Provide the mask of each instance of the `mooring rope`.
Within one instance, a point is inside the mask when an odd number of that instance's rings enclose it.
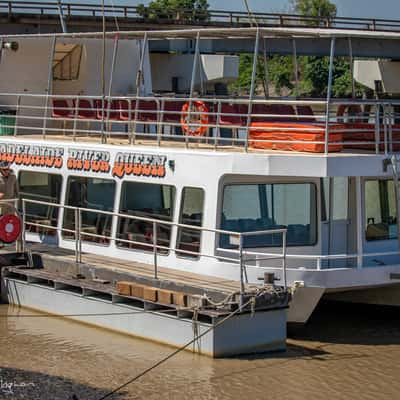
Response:
[[[195,342],[216,328],[224,323],[235,315],[242,311],[246,307],[250,304],[252,300],[251,299],[245,303],[232,312],[228,315],[206,330],[202,333],[195,337],[184,345],[174,351],[151,366],[141,372],[134,377],[129,380],[103,396],[96,400],[103,400],[108,398],[122,389],[136,381],[167,361],[175,356]]]

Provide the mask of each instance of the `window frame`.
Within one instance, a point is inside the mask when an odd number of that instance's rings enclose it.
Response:
[[[286,247],[297,248],[305,247],[309,248],[317,246],[319,242],[320,226],[321,221],[319,217],[320,213],[319,209],[320,209],[320,185],[313,181],[295,180],[290,180],[286,181],[281,179],[274,179],[268,182],[256,180],[252,181],[224,182],[222,186],[219,211],[217,215],[218,221],[218,229],[222,230],[222,217],[224,202],[225,190],[227,186],[238,186],[261,185],[293,185],[306,184],[314,187],[314,195],[315,209],[314,213],[310,213],[311,221],[312,222],[314,218],[315,239],[311,243],[307,244],[295,245],[286,243]],[[218,248],[225,250],[219,246],[221,235],[220,233],[216,242]],[[267,248],[278,248],[283,246],[277,245],[275,246],[265,247]],[[310,211],[312,211],[311,204],[310,205]]]
[[[176,231],[175,249],[175,253],[177,258],[187,259],[192,260],[199,260],[201,256],[202,243],[203,239],[203,230],[200,230],[199,251],[197,255],[193,255],[181,253],[181,249],[178,249],[179,229],[189,229],[187,228],[180,228],[178,225]],[[203,187],[193,186],[184,186],[181,190],[180,200],[180,204],[178,216],[178,224],[181,224],[181,217],[182,217],[184,201],[183,200],[184,190],[188,188],[191,189],[200,189],[203,193],[202,215],[202,219],[201,223],[200,228],[204,228],[204,219],[206,199],[206,191]]]
[[[21,174],[25,172],[34,173],[45,174],[55,176],[57,176],[61,178],[60,184],[59,195],[58,203],[53,203],[59,205],[55,208],[59,211],[57,213],[56,224],[53,228],[55,232],[54,236],[57,236],[59,229],[59,225],[61,220],[61,225],[62,227],[63,216],[64,214],[62,205],[63,195],[63,189],[65,182],[65,178],[63,174],[49,171],[41,171],[26,169],[20,169],[16,172],[19,191],[19,201],[22,205],[21,187],[20,182]],[[28,232],[31,234],[40,234],[37,232]],[[52,236],[54,235],[49,235]]]
[[[174,223],[174,219],[176,214],[177,199],[177,195],[178,191],[175,185],[166,183],[148,182],[139,181],[133,180],[125,180],[120,183],[120,187],[118,209],[118,214],[116,217],[116,233],[115,248],[119,250],[132,251],[138,251],[143,252],[148,254],[153,252],[153,248],[147,245],[145,250],[137,248],[131,248],[124,246],[119,243],[120,220],[127,217],[121,217],[120,215],[128,215],[121,211],[122,206],[124,189],[124,185],[131,184],[143,184],[148,185],[167,186],[173,188],[174,193],[173,204],[171,204],[171,221],[163,221],[168,222]],[[175,227],[174,225],[170,225],[171,227],[168,249],[164,253],[162,248],[157,250],[157,256],[169,256],[171,251],[171,245],[173,242],[173,231]],[[146,217],[152,219],[157,219],[152,217]],[[162,223],[162,219],[158,221]]]
[[[392,238],[374,239],[367,239],[367,230],[368,222],[367,224],[366,204],[367,206],[366,188],[367,182],[375,182],[384,181],[388,182],[392,181],[394,186],[394,182],[392,177],[365,177],[362,181],[362,194],[363,192],[362,201],[362,215],[363,225],[362,232],[363,232],[362,236],[364,244],[368,245],[372,245],[373,243],[392,242],[397,241],[399,237],[399,232],[397,232],[396,237]],[[395,208],[396,215],[397,213],[396,206]],[[396,230],[398,226],[396,223]],[[396,218],[398,218],[397,214]],[[395,187],[394,190],[395,192]],[[389,196],[389,191],[388,194]]]
[[[75,175],[67,175],[65,185],[64,201],[64,205],[68,207],[84,208],[86,207],[80,207],[72,206],[67,202],[69,195],[69,178],[77,178],[94,179],[108,181],[112,182],[114,185],[114,192],[112,210],[106,212],[114,213],[118,192],[118,182],[111,178],[107,177]],[[112,240],[111,238],[112,236],[114,220],[114,215],[108,214],[102,214],[110,217],[110,239],[105,239],[108,240],[104,243],[97,241],[91,241],[82,239],[85,234],[81,234],[81,241],[86,244],[104,247],[110,247]],[[61,223],[61,228],[60,235],[62,240],[72,241],[75,240],[65,236],[64,230],[69,228],[65,228],[64,225],[65,215],[68,210],[67,208],[63,208],[62,218]],[[101,240],[99,238],[95,237],[91,236],[95,239]],[[89,209],[95,211],[97,209]],[[104,210],[98,210],[101,211],[106,211]],[[95,214],[95,212],[92,213]]]

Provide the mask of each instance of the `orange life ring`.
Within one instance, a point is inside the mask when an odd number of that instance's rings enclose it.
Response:
[[[182,107],[181,114],[181,123],[182,129],[184,133],[193,136],[204,136],[208,130],[209,115],[209,111],[207,105],[202,101],[192,101],[191,104],[194,109],[192,114],[190,115],[191,121],[188,121],[189,115],[190,102],[186,102]],[[190,124],[196,124],[196,127],[191,127]]]

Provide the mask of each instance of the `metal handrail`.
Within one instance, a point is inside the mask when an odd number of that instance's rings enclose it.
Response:
[[[378,153],[396,150],[392,145],[399,143],[398,135],[392,135],[399,132],[398,126],[393,124],[399,119],[399,113],[395,113],[393,108],[400,105],[400,99],[396,100],[379,99],[375,100],[363,100],[333,99],[328,106],[329,112],[322,111],[326,106],[326,101],[307,99],[265,99],[255,98],[251,100],[251,104],[277,105],[284,104],[294,106],[310,106],[321,111],[312,116],[314,123],[306,120],[311,116],[294,114],[249,113],[250,100],[246,98],[195,97],[190,99],[212,103],[208,113],[209,121],[205,123],[194,120],[189,123],[192,128],[205,127],[209,129],[216,129],[214,137],[204,137],[216,149],[222,144],[230,142],[243,147],[249,141],[254,149],[259,143],[276,144],[284,143],[299,144],[303,143],[325,145],[325,154],[330,153],[330,145],[370,145],[371,150]],[[78,111],[88,109],[76,107],[79,99],[100,100],[100,96],[62,96],[42,94],[0,93],[0,107],[15,108],[17,112],[15,125],[8,125],[3,121],[3,127],[15,128],[15,135],[27,133],[42,133],[52,135],[62,130],[54,123],[64,121],[63,136],[70,135],[76,142],[78,134],[89,135],[101,138],[101,132],[88,124],[99,123],[99,119],[95,117],[82,119],[77,118]],[[168,133],[160,127],[180,127],[180,121],[165,121],[167,116],[179,114],[178,110],[164,110],[164,104],[168,101],[190,102],[189,98],[166,96],[104,96],[109,105],[112,101],[127,100],[129,104],[129,109],[105,107],[104,114],[127,112],[130,116],[126,119],[105,118],[109,126],[105,140],[111,135],[122,135],[129,139],[132,133],[147,139],[156,140],[158,146],[163,138],[182,139],[182,135],[178,135],[171,128]],[[258,128],[250,123],[250,130],[243,121],[256,121],[265,118],[273,122],[274,116],[288,126],[271,125],[265,124],[261,128],[263,132],[280,132],[301,133],[305,131],[324,134],[324,138],[312,141],[290,138],[257,138],[251,133]],[[47,115],[46,106],[41,104],[31,105],[23,101],[26,98],[46,101],[61,98],[68,100],[74,99],[77,104],[69,117],[51,116]],[[351,123],[342,124],[341,117],[336,116],[337,105],[357,105],[372,106],[368,116],[358,114],[351,118]],[[224,111],[223,104],[232,105],[243,105],[243,110],[235,114]],[[157,127],[155,133],[131,132],[137,126]],[[370,133],[368,140],[350,140],[353,132]],[[158,108],[146,109],[140,106],[138,100],[154,101]],[[221,119],[234,116],[243,122],[222,123]],[[232,137],[221,137],[220,132],[223,128],[232,130]],[[154,118],[146,121],[138,117],[142,113],[154,114]],[[347,134],[342,140],[331,140],[332,134]],[[200,111],[193,110],[190,115],[195,118],[200,115]],[[78,127],[78,122],[87,122],[88,128]],[[68,121],[74,122],[72,127],[65,126]],[[49,121],[49,123],[40,124],[35,122]],[[307,127],[301,125],[305,119]],[[57,107],[60,111],[67,108]],[[16,101],[10,101],[15,95]],[[97,111],[96,107],[92,109],[93,113]],[[136,107],[131,107],[133,100]],[[192,137],[191,141],[200,139]]]
[[[227,261],[239,264],[240,278],[240,292],[242,300],[245,291],[245,282],[247,278],[245,261],[243,257],[243,241],[246,236],[259,235],[282,234],[282,271],[284,278],[284,288],[287,289],[286,258],[286,239],[287,229],[279,229],[251,232],[237,232],[219,229],[195,226],[152,218],[138,216],[110,211],[92,209],[81,207],[77,207],[30,199],[22,198],[22,221],[23,225],[22,242],[22,249],[25,250],[26,246],[26,231],[25,227],[28,225],[37,226],[62,232],[74,233],[75,239],[75,260],[77,264],[82,263],[82,236],[88,236],[100,238],[116,242],[121,242],[144,245],[153,248],[154,279],[158,279],[158,250],[172,250],[179,253],[193,253],[173,247],[160,246],[157,242],[157,233],[159,225],[195,230],[202,232],[211,232],[215,234],[235,236],[239,239],[237,254],[239,254],[239,259],[222,257]],[[86,232],[82,232],[82,212],[88,212],[122,218],[144,221],[152,224],[153,243],[146,244],[142,242],[114,237],[112,234],[108,235],[100,235]],[[75,229],[70,229],[51,225],[32,223],[26,220],[26,203],[45,205],[74,211],[74,223]],[[201,248],[197,254],[200,257],[204,256],[221,260],[220,256],[201,253]]]

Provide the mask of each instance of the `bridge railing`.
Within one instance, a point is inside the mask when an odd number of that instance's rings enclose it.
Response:
[[[180,10],[178,12],[168,13],[164,11],[155,12],[147,7],[134,6],[118,4],[105,4],[104,12],[107,17],[130,19],[146,22],[153,20],[160,22],[165,21],[176,24],[187,23],[205,25],[216,25],[221,24],[233,26],[246,26],[250,25],[269,26],[296,26],[325,27],[366,30],[385,31],[400,31],[400,20],[389,19],[337,17],[333,18],[315,17],[308,17],[291,14],[269,13],[253,12],[250,16],[247,12],[237,11],[215,10],[211,9],[206,11]],[[53,16],[59,13],[58,5],[54,2],[12,1],[0,0],[0,15],[7,15],[11,18],[20,15],[33,14],[43,16]],[[70,18],[75,16],[98,17],[102,16],[103,10],[101,4],[62,2],[62,9],[65,17]]]

